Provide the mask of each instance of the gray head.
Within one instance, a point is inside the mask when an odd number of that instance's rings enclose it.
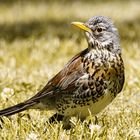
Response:
[[[85,23],[75,22],[72,23],[72,24],[79,27],[84,30],[87,38],[88,43],[90,48],[94,48],[100,46],[101,46],[108,49],[109,50],[115,52],[120,52],[119,37],[117,29],[109,18],[101,16],[95,16],[91,18]],[[100,45],[95,45],[98,44]]]

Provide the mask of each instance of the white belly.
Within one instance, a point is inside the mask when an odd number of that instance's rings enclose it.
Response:
[[[89,101],[89,105],[86,105],[81,107],[78,105],[74,108],[67,108],[65,111],[65,116],[79,116],[79,117],[84,119],[85,118],[90,115],[90,114],[95,115],[101,111],[103,109],[114,99],[111,95],[111,93],[106,92],[106,94],[104,94],[104,97],[99,98],[97,102],[93,103],[91,99],[91,101]]]

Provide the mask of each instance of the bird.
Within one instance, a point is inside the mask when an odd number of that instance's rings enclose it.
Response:
[[[70,60],[68,62],[61,71],[56,74],[53,78],[49,80],[42,90],[41,90],[35,95],[29,99],[25,101],[11,107],[5,108],[7,109],[0,110],[0,117],[13,115],[13,114],[29,109],[52,110],[55,112],[54,116],[61,116],[65,118],[70,118],[74,116],[78,116],[82,120],[87,118],[90,114],[95,115],[102,111],[105,107],[109,105],[122,90],[124,84],[125,78],[125,70],[121,52],[120,41],[119,34],[117,29],[111,19],[107,17],[103,16],[94,16],[84,23],[82,22],[72,22],[71,24],[76,27],[82,30],[85,34],[87,42],[87,47],[76,55]]]

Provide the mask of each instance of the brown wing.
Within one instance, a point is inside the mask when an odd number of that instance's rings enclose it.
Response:
[[[70,60],[66,65],[63,70],[59,72],[56,76],[49,81],[46,86],[33,97],[26,101],[0,111],[0,116],[7,116],[20,112],[29,108],[32,106],[33,106],[40,102],[40,100],[46,97],[52,97],[52,98],[57,94],[62,94],[67,92],[72,93],[73,93],[74,90],[76,90],[75,82],[81,77],[83,76],[84,72],[83,67],[81,61],[82,63],[82,58],[88,51],[88,49],[87,49],[83,51]]]
[[[42,98],[46,96],[52,96],[56,93],[64,91],[68,91],[71,92],[75,90],[75,81],[81,77],[84,73],[82,65],[82,59],[84,55],[88,52],[88,49],[85,49],[85,50],[81,52],[71,59],[60,72],[47,83],[46,86],[33,97],[29,100],[36,100]]]

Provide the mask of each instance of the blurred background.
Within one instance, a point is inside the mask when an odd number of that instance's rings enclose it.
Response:
[[[122,55],[125,63],[126,77],[125,85],[122,93],[118,97],[117,99],[109,109],[114,113],[114,110],[123,110],[129,113],[125,116],[130,118],[130,122],[138,118],[132,117],[132,113],[135,112],[139,113],[140,101],[140,29],[140,0],[69,0],[0,0],[0,98],[0,109],[22,101],[30,97],[43,87],[49,79],[55,75],[58,71],[62,69],[69,59],[88,46],[87,45],[83,32],[71,26],[71,21],[79,21],[84,22],[93,16],[100,15],[110,17],[114,22],[119,31],[121,41]]]
[[[128,39],[133,41],[137,39],[140,33],[135,31],[137,31],[139,26],[140,18],[139,12],[140,12],[139,4],[140,2],[139,0],[87,0],[60,0],[62,1],[56,0],[4,0],[0,0],[0,28],[1,32],[0,37],[1,39],[5,39],[8,41],[13,41],[17,39],[26,39],[31,37],[38,38],[54,36],[52,37],[56,36],[60,38],[70,38],[74,34],[70,26],[71,21],[76,20],[85,21],[91,17],[95,15],[102,15],[107,16],[113,19],[120,31],[121,37],[123,39]]]
[[[123,52],[123,56],[126,65],[126,77],[133,77],[129,81],[138,81],[139,73],[138,69],[140,65],[140,58],[139,54],[140,50],[139,46],[140,40],[140,30],[139,26],[140,22],[140,1],[138,0],[71,0],[4,0],[0,0],[0,78],[0,82],[2,83],[9,77],[12,81],[15,77],[19,80],[24,79],[27,83],[27,81],[35,84],[45,82],[61,69],[66,62],[74,55],[82,50],[87,47],[86,41],[83,32],[71,26],[71,21],[80,21],[84,22],[93,16],[97,15],[108,16],[113,20],[119,31],[121,40],[121,45]],[[132,74],[128,71],[136,71]],[[32,80],[37,78],[42,78],[39,80]]]

